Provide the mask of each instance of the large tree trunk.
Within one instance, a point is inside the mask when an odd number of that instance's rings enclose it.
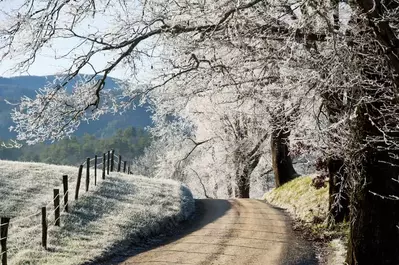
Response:
[[[353,142],[357,144],[352,158],[354,162],[351,169],[354,181],[354,187],[351,194],[351,221],[347,260],[348,265],[366,265],[370,264],[389,265],[399,265],[399,199],[399,182],[398,184],[399,169],[397,157],[399,155],[397,147],[388,146],[387,143],[394,143],[394,146],[399,144],[399,136],[397,132],[391,129],[396,127],[397,123],[383,112],[386,108],[390,108],[399,103],[390,100],[388,96],[396,91],[393,86],[388,86],[383,90],[370,91],[370,98],[373,97],[373,102],[365,103],[357,112],[357,116],[353,123]]]
[[[385,114],[384,110],[399,104],[394,100],[390,100],[389,95],[395,93],[396,89],[388,84],[384,89],[369,90],[365,95],[370,95],[373,100],[358,108],[356,117],[353,121],[352,135],[355,146],[351,157],[353,161],[351,169],[354,182],[350,200],[352,206],[347,261],[348,265],[366,265],[370,264],[389,265],[399,265],[399,199],[399,183],[397,183],[399,172],[397,156],[399,155],[396,145],[399,145],[399,134],[393,129],[397,124],[395,120]],[[364,76],[371,78],[372,76],[368,74]],[[388,146],[387,143],[395,145]]]
[[[399,194],[399,183],[394,183],[391,179],[397,179],[399,172],[398,167],[387,164],[394,162],[389,156],[388,152],[380,152],[373,150],[365,150],[363,163],[360,164],[358,170],[361,170],[361,178],[365,184],[357,186],[352,195],[352,204],[355,209],[351,215],[351,222],[347,261],[348,265],[365,265],[369,264],[390,265],[395,265],[399,264],[399,228],[397,227],[399,223],[399,201],[389,196]]]
[[[296,172],[293,166],[291,158],[289,154],[288,139],[290,133],[289,130],[278,129],[272,132],[271,143],[272,163],[275,180],[276,187],[278,187],[298,176],[300,176]]]
[[[347,174],[345,171],[344,161],[341,159],[330,158],[328,162],[329,190],[329,223],[331,224],[340,223],[344,221],[349,219],[349,197],[348,188],[346,184],[347,178]]]

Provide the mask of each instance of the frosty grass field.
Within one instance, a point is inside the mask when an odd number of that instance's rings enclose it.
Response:
[[[101,170],[98,171],[99,180],[95,187],[92,171],[89,192],[85,193],[85,177],[83,173],[79,200],[75,202],[74,198],[78,168],[66,166],[59,166],[37,163],[26,163],[6,161],[0,161],[0,216],[12,217],[7,239],[9,264],[58,264],[63,265],[81,264],[105,256],[119,247],[124,240],[134,241],[141,237],[152,235],[160,231],[162,225],[168,224],[172,225],[182,220],[187,219],[194,209],[194,201],[190,191],[179,183],[171,180],[152,179],[143,177],[118,173],[110,173],[105,180],[101,180]],[[62,175],[69,175],[69,193],[70,209],[69,214],[63,211],[61,217],[61,227],[54,227],[54,214],[52,200],[54,188],[59,188],[62,194]],[[47,206],[49,228],[48,241],[48,250],[44,250],[41,246],[41,207]],[[61,197],[61,207],[64,198]]]

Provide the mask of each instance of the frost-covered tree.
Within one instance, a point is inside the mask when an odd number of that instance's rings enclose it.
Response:
[[[396,1],[358,1],[353,4],[352,18],[343,38],[337,34],[334,43],[334,50],[323,54],[322,59],[327,61],[321,75],[323,82],[317,85],[326,105],[326,117],[330,124],[327,133],[331,142],[327,145],[327,152],[336,164],[334,171],[343,176],[339,190],[349,189],[351,209],[351,228],[347,262],[351,264],[398,264],[398,258],[395,254],[398,250],[396,244],[388,243],[398,241],[397,225],[399,220],[396,210],[398,201],[397,197],[399,190],[394,180],[397,176],[396,146],[398,142],[397,133],[396,96],[397,84],[397,63],[398,50],[391,47],[397,47],[397,24],[398,6]]]
[[[250,175],[258,163],[261,156],[265,151],[265,141],[269,138],[266,114],[260,104],[256,105],[254,100],[250,102],[237,99],[237,94],[229,92],[227,88],[222,88],[218,91],[213,91],[209,88],[203,90],[200,94],[192,95],[187,100],[187,95],[183,95],[178,99],[182,87],[173,85],[164,91],[153,91],[153,101],[157,107],[155,114],[155,127],[151,130],[155,136],[161,138],[163,142],[174,141],[168,149],[177,151],[178,156],[169,155],[175,160],[175,167],[178,172],[198,183],[200,177],[205,187],[207,182],[213,183],[209,189],[224,197],[235,195],[241,197],[249,197],[249,189]],[[170,137],[171,131],[180,134],[180,138]],[[168,120],[166,115],[172,115],[176,119]],[[188,93],[189,87],[185,88],[183,93]],[[223,191],[213,190],[216,186]],[[166,164],[167,159],[160,163]],[[183,101],[183,106],[177,103]],[[191,86],[197,90],[198,86]],[[180,130],[186,126],[187,130]],[[236,187],[235,193],[232,188]],[[187,126],[181,124],[185,122]],[[165,172],[164,168],[161,172]]]

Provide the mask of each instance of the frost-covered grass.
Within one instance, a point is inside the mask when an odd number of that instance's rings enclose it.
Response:
[[[0,161],[0,216],[8,216],[12,217],[7,241],[9,249],[9,264],[81,264],[108,255],[124,246],[125,241],[134,242],[157,233],[166,226],[174,226],[180,221],[187,219],[194,209],[194,202],[190,191],[179,183],[171,180],[150,179],[144,177],[115,173],[111,173],[104,181],[99,179],[96,188],[92,176],[90,192],[84,193],[85,175],[82,179],[79,201],[74,202],[74,194],[78,169],[73,167],[51,165],[36,163],[25,163],[6,161]],[[53,226],[54,217],[52,204],[53,188],[59,188],[62,193],[62,177],[65,173],[70,177],[70,213],[63,212],[61,218],[61,228]],[[47,205],[49,225],[48,250],[41,249],[41,224],[40,207]],[[101,179],[101,169],[97,173]]]
[[[327,183],[326,187],[317,189],[312,185],[312,176],[301,176],[285,184],[278,188],[273,189],[265,194],[263,198],[273,205],[286,209],[294,219],[295,219],[315,236],[327,240],[332,240],[327,244],[329,253],[327,259],[328,265],[339,265],[344,264],[345,256],[346,252],[344,243],[347,239],[348,228],[347,224],[339,225],[332,227],[328,227],[327,221],[329,198],[329,188]]]

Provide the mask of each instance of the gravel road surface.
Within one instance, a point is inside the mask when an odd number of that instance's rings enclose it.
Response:
[[[225,265],[253,265],[257,264],[268,265],[313,265],[317,264],[314,251],[309,243],[299,238],[291,229],[291,221],[286,214],[262,201],[249,199],[215,200],[209,199],[205,200],[196,200],[197,212],[194,220],[183,225],[181,229],[173,235],[158,239],[152,246],[142,249],[137,248],[105,264],[122,264],[126,265],[141,264],[151,265],[156,264]]]

